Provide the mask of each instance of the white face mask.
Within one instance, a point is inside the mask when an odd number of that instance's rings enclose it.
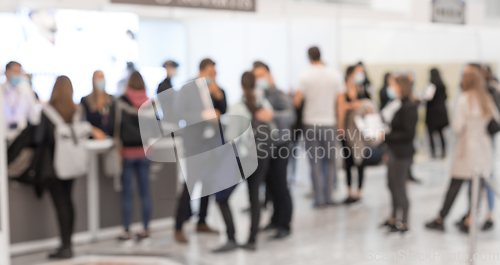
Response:
[[[361,73],[357,73],[354,77],[354,80],[357,85],[361,85],[365,82],[366,76],[365,78],[365,74]]]
[[[260,78],[256,80],[256,88],[261,90],[265,90],[269,89],[270,85],[269,81],[265,78]]]

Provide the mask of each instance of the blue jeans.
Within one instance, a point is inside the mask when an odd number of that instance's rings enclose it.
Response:
[[[151,218],[151,211],[152,207],[150,191],[150,183],[149,179],[150,163],[148,159],[144,159],[130,160],[124,159],[123,164],[123,172],[121,177],[122,185],[122,220],[126,231],[129,231],[129,227],[132,221],[133,203],[133,184],[132,177],[135,170],[139,192],[141,197],[142,219],[145,230],[148,230],[149,222]]]
[[[491,188],[487,185],[485,185],[487,190],[487,195],[489,211],[492,212],[494,209],[495,199],[495,195]],[[490,179],[493,180],[493,172],[490,176]]]

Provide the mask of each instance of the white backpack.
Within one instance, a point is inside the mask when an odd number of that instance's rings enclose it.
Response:
[[[50,105],[46,105],[43,109],[43,112],[47,117],[55,126],[54,136],[55,142],[55,148],[53,162],[54,169],[57,177],[62,180],[73,179],[87,175],[89,166],[88,152],[85,145],[90,136],[92,127],[88,122],[82,121],[81,109],[79,107],[72,118],[72,123],[66,123],[60,114]]]

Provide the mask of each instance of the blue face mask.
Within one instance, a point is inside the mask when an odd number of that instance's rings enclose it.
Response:
[[[387,95],[390,100],[393,100],[397,98],[397,96],[395,92],[393,87],[389,86],[388,88],[387,86]]]
[[[269,89],[270,85],[269,81],[265,78],[260,78],[256,80],[256,88],[258,89],[265,90]]]
[[[10,78],[10,84],[15,87],[19,85],[22,81],[22,77],[19,75],[15,75]]]

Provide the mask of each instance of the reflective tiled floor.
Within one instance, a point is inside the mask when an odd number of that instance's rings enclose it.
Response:
[[[408,185],[409,195],[411,199],[411,236],[407,238],[393,237],[377,227],[390,213],[390,200],[385,176],[386,172],[385,166],[372,167],[366,170],[363,199],[360,203],[349,206],[337,206],[313,211],[309,185],[303,181],[306,177],[300,176],[297,183],[293,185],[294,215],[292,236],[282,241],[269,240],[270,234],[260,233],[257,253],[240,250],[226,254],[213,254],[209,252],[225,240],[223,236],[201,235],[194,232],[194,223],[186,224],[185,229],[190,241],[189,245],[180,245],[174,242],[172,230],[155,233],[150,245],[138,245],[131,247],[125,247],[111,241],[76,247],[77,259],[60,263],[46,263],[45,257],[46,253],[42,253],[13,258],[14,265],[35,264],[81,265],[94,264],[136,264],[236,265],[271,265],[378,264],[468,264],[464,255],[468,249],[468,237],[457,230],[452,224],[463,215],[467,208],[467,190],[464,185],[447,221],[445,233],[427,231],[424,227],[425,222],[435,217],[441,205],[449,179],[448,171],[450,160],[431,160],[423,156],[417,156],[413,169],[414,174],[423,183]],[[500,253],[500,227],[491,232],[478,234],[478,257],[490,262],[478,262],[475,264],[499,264],[500,259],[496,253]],[[244,185],[240,185],[231,199],[237,226],[237,238],[242,244],[248,235],[249,215],[241,211],[249,205]],[[223,230],[224,226],[218,209],[215,203],[211,203],[208,223]],[[337,201],[343,200],[346,194],[344,173],[339,169],[338,187],[333,195]],[[482,202],[479,221],[481,225],[485,218],[486,200]],[[263,211],[262,226],[269,220],[269,211]],[[301,175],[307,175],[304,165],[299,165]]]

